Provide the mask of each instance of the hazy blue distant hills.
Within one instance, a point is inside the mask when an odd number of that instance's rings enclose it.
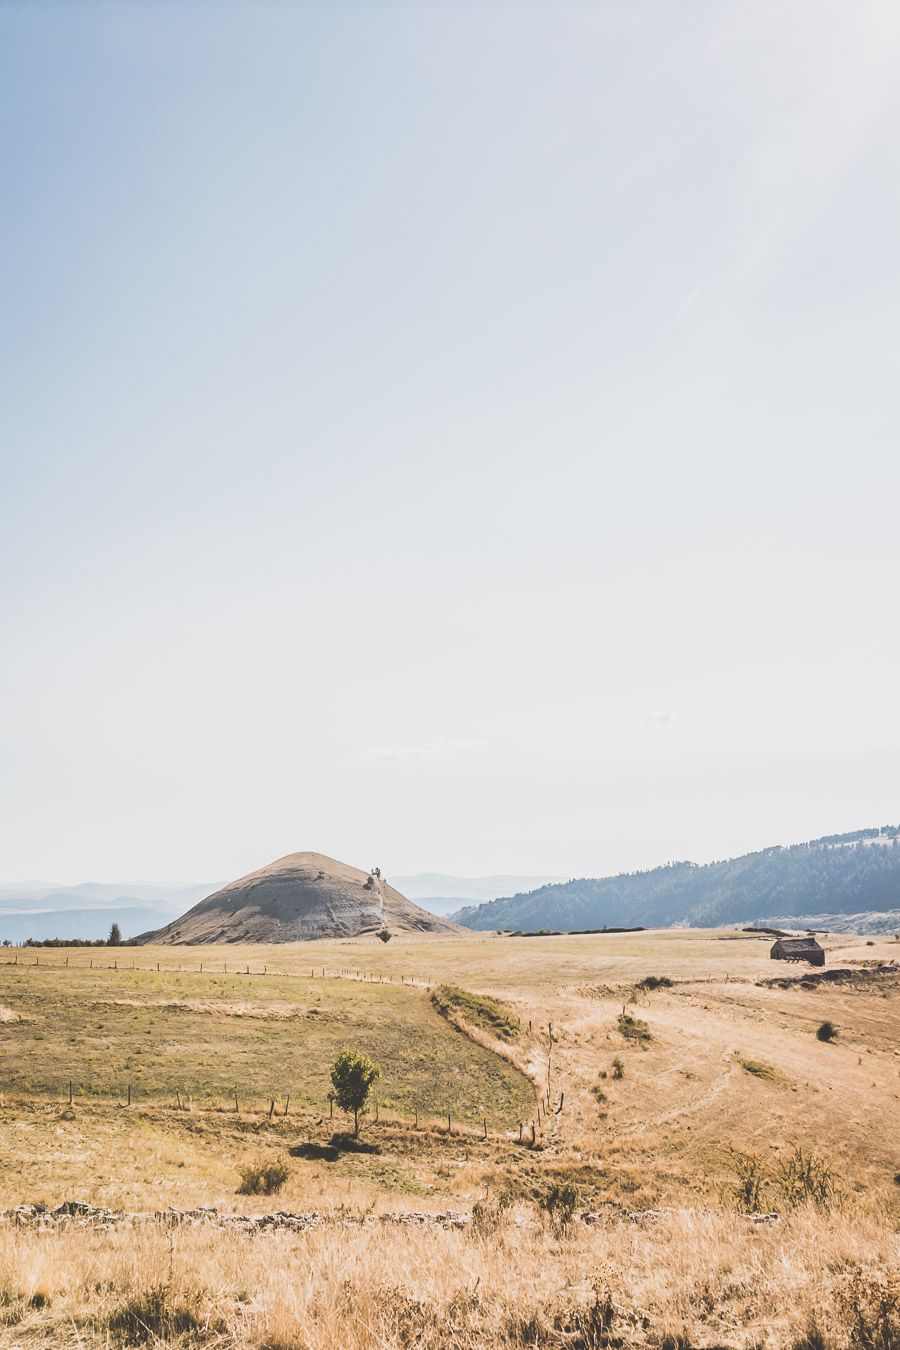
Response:
[[[390,883],[404,895],[433,913],[446,916],[474,902],[478,903],[492,900],[499,896],[528,890],[565,880],[561,876],[501,874],[471,878],[465,878],[439,873],[422,873],[403,876],[390,876]]]
[[[31,881],[23,883],[0,883],[0,941],[22,942],[28,939],[67,938],[97,939],[106,937],[113,922],[119,923],[123,937],[135,936],[142,931],[163,926],[173,917],[216,889],[214,884],[160,883],[82,883],[64,886],[59,883]]]
[[[50,938],[94,940],[107,938],[113,921],[118,923],[123,938],[129,938],[172,919],[172,911],[144,906],[111,906],[92,908],[75,908],[15,914],[0,912],[0,940],[18,944],[30,939],[41,940]]]
[[[35,906],[63,908],[90,905],[127,903],[136,901],[157,904],[166,909],[179,910],[186,903],[192,903],[216,889],[215,884],[174,882],[170,883],[122,882],[104,883],[89,882],[73,884],[39,881],[0,883],[0,908],[28,909]]]
[[[672,925],[709,926],[760,921],[769,916],[849,915],[876,912],[883,914],[900,908],[900,826],[886,826],[830,836],[794,846],[776,846],[736,858],[703,865],[679,861],[648,871],[601,878],[576,879],[501,898],[457,912],[456,921],[472,929],[538,931],[545,929],[569,930],[638,925],[657,928]]]

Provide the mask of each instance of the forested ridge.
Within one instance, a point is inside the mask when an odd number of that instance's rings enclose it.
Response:
[[[627,925],[664,926],[676,923],[703,926],[750,922],[775,915],[843,914],[900,909],[900,826],[887,826],[830,836],[791,846],[775,846],[743,856],[702,865],[689,862],[673,862],[651,870],[608,877],[574,879],[462,910],[456,920],[472,929],[538,931],[544,929],[575,930]]]

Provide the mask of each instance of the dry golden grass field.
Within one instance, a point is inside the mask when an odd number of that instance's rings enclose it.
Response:
[[[83,1218],[0,1221],[0,1346],[210,1346],[275,1350],[327,1347],[638,1347],[827,1350],[897,1350],[900,1333],[900,944],[827,938],[828,968],[851,968],[851,981],[810,982],[808,968],[768,960],[769,940],[739,932],[676,931],[520,939],[490,935],[213,948],[34,949],[0,954],[0,1206],[57,1205],[73,1200],[145,1217],[96,1228]],[[371,1054],[383,1069],[358,1148],[347,1147],[347,1121],[328,1107],[330,1062],[344,1045]],[[209,1218],[175,1224],[152,1218],[155,1211],[207,1206],[223,1214],[318,1213],[309,1229],[243,1231]],[[269,1197],[237,1193],[243,1166],[267,1159],[287,1165],[284,1187]],[[461,1214],[460,1224],[397,1222],[398,1214]],[[838,1028],[828,1044],[814,1034],[825,1019]]]

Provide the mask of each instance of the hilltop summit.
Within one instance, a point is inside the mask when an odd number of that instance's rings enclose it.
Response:
[[[376,872],[368,873],[318,853],[297,851],[232,882],[206,898],[160,930],[142,935],[139,942],[164,944],[273,943],[395,932],[423,932],[448,935],[460,931],[455,924],[427,913],[392,887]]]

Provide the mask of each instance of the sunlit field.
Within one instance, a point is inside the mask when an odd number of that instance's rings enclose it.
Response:
[[[218,948],[25,949],[0,956],[3,1097],[0,1112],[0,1188],[5,1208],[79,1200],[124,1215],[99,1234],[88,1219],[7,1221],[4,1233],[6,1343],[106,1345],[145,1337],[160,1345],[280,1346],[602,1345],[613,1324],[622,1345],[799,1345],[818,1315],[844,1346],[851,1302],[870,1303],[881,1280],[890,1304],[900,1206],[900,969],[896,942],[828,941],[828,969],[847,967],[851,980],[810,981],[808,968],[769,961],[769,940],[738,932],[675,931],[519,939],[488,935]],[[349,1138],[350,1121],[329,1102],[331,1062],[345,1046],[377,1058],[383,1072],[356,1146]],[[312,1213],[320,1216],[310,1234],[237,1233],[209,1218],[163,1227],[153,1213],[202,1207],[224,1214]],[[241,1193],[241,1169],[260,1159],[284,1162],[287,1179],[269,1196]],[[795,1195],[797,1149],[826,1181]],[[487,997],[503,1017],[503,1037],[478,1013]],[[424,1216],[415,1233],[393,1219],[411,1211]],[[815,1035],[825,1018],[838,1028],[830,1044]],[[427,1224],[449,1210],[460,1228]],[[778,1217],[751,1223],[747,1209]]]

